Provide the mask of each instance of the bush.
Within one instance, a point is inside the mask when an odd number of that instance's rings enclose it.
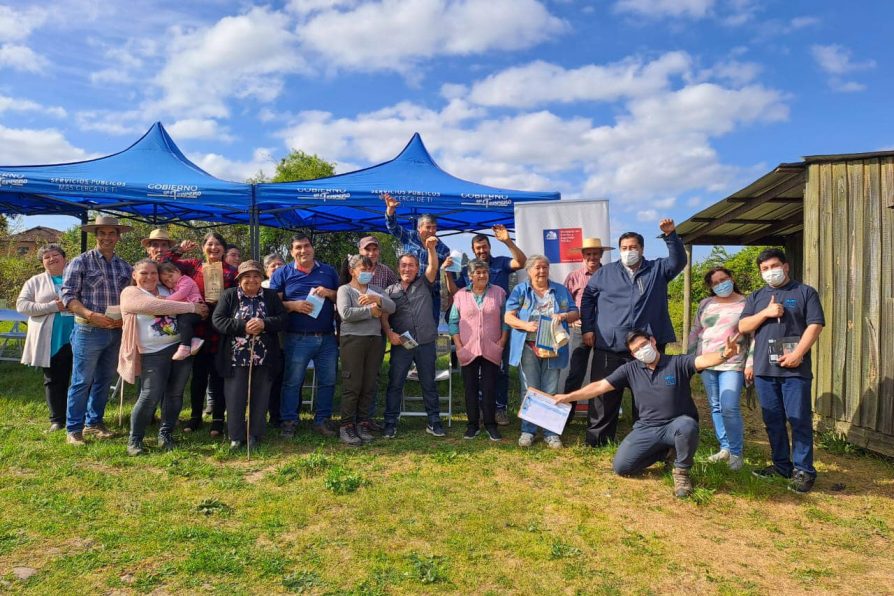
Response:
[[[7,308],[14,309],[17,298],[24,284],[28,279],[42,270],[40,263],[35,258],[25,258],[10,256],[0,256],[0,300],[5,300]]]

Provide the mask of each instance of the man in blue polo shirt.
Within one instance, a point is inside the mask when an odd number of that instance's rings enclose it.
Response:
[[[309,361],[313,361],[317,387],[313,430],[324,436],[333,436],[337,434],[330,424],[331,419],[338,358],[338,347],[334,332],[334,305],[339,284],[335,268],[314,260],[314,250],[310,238],[302,233],[292,237],[290,250],[294,263],[277,269],[270,281],[270,288],[278,292],[289,315],[283,347],[285,363],[281,399],[281,435],[287,438],[294,436],[300,405],[300,395]],[[316,317],[312,316],[315,310],[314,301],[308,299],[311,294],[317,299],[322,299],[322,304]]]
[[[689,473],[699,441],[698,413],[691,396],[690,379],[697,372],[720,364],[740,352],[739,335],[728,338],[724,350],[696,356],[686,355],[668,356],[659,352],[656,338],[644,331],[634,329],[626,337],[626,344],[634,360],[619,367],[606,377],[569,394],[559,394],[553,397],[557,403],[567,403],[603,396],[628,387],[637,395],[635,406],[640,414],[630,434],[620,443],[613,462],[613,469],[619,475],[625,476],[637,474],[653,464],[666,459],[671,449],[675,451],[673,474],[675,496],[682,498],[690,496],[693,490]]]
[[[502,225],[496,225],[492,227],[495,238],[504,244],[512,256],[492,256],[489,238],[483,234],[478,234],[473,237],[471,243],[472,250],[476,258],[488,264],[490,275],[489,279],[491,284],[499,286],[509,295],[509,277],[511,273],[524,267],[527,261],[526,255],[512,240],[506,227]],[[495,418],[498,425],[505,426],[510,423],[507,412],[508,400],[509,356],[510,350],[508,341],[503,353],[503,359],[496,385],[496,409]],[[454,281],[452,272],[445,275],[448,291],[451,296],[469,284],[467,273],[464,268],[462,272]]]
[[[818,338],[825,324],[823,310],[816,290],[790,278],[789,265],[784,251],[775,248],[764,250],[757,258],[758,267],[767,285],[748,296],[739,323],[739,333],[755,334],[754,380],[771,448],[773,464],[753,473],[764,478],[779,475],[791,479],[790,489],[803,493],[811,490],[817,476],[813,464],[813,436],[811,391],[812,379],[811,348]],[[786,425],[787,421],[792,427],[791,446]]]
[[[591,276],[581,298],[581,324],[582,340],[585,345],[594,347],[592,359],[591,380],[603,378],[631,359],[625,343],[626,334],[634,329],[642,329],[656,336],[659,351],[663,353],[666,344],[675,341],[674,329],[669,316],[667,296],[668,283],[682,271],[686,263],[686,255],[682,241],[676,233],[673,219],[661,219],[659,227],[668,250],[668,257],[649,260],[643,258],[644,240],[640,234],[633,232],[622,233],[619,240],[619,260],[603,266]],[[589,403],[586,442],[589,446],[598,447],[614,441],[623,392],[619,391]],[[638,398],[634,389],[632,399]]]

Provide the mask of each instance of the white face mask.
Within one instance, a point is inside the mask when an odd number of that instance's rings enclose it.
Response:
[[[654,362],[660,354],[650,342],[634,352],[634,357],[641,362],[648,365]]]
[[[620,259],[622,263],[626,266],[631,267],[637,264],[640,259],[640,255],[639,250],[632,250],[620,251]]]
[[[782,285],[785,279],[785,272],[781,267],[767,270],[761,273],[763,280],[772,287],[778,287]]]

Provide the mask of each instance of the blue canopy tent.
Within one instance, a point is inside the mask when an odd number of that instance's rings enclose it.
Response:
[[[243,223],[249,220],[252,202],[252,185],[226,181],[215,178],[191,162],[179,149],[160,123],[156,122],[137,142],[121,152],[96,159],[62,164],[19,166],[0,166],[0,212],[31,215],[42,214],[66,214],[84,217],[88,210],[112,211],[160,224],[176,221],[199,220],[226,223]]]
[[[320,232],[385,230],[384,213],[385,206],[379,195],[387,192],[402,202],[397,215],[406,222],[428,212],[438,217],[440,229],[473,232],[500,223],[512,229],[514,220],[513,207],[515,202],[554,200],[560,199],[559,193],[507,190],[466,181],[448,174],[436,164],[425,147],[419,134],[415,134],[397,157],[387,162],[356,171],[330,177],[299,182],[257,184],[256,190],[259,224],[289,228],[308,227]]]

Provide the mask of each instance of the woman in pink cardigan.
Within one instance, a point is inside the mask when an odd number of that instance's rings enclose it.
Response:
[[[449,330],[456,348],[456,355],[462,367],[468,425],[463,439],[473,439],[480,433],[479,410],[479,391],[481,395],[480,409],[483,413],[483,423],[490,439],[494,441],[502,440],[495,419],[496,383],[502,360],[502,354],[509,335],[509,328],[503,321],[506,294],[502,288],[489,283],[489,265],[482,260],[474,259],[468,263],[468,273],[471,285],[460,290],[453,296],[453,304],[448,318]],[[447,258],[444,267],[449,265]]]
[[[183,390],[192,368],[191,359],[171,360],[180,342],[176,315],[191,312],[206,317],[209,309],[203,304],[169,301],[161,297],[169,291],[159,284],[158,264],[149,259],[143,259],[134,265],[132,274],[135,285],[127,288],[121,293],[120,304],[123,320],[123,328],[118,370],[124,381],[133,384],[138,375],[141,380],[140,394],[131,414],[131,430],[127,453],[134,456],[144,453],[143,436],[157,406],[162,402],[162,420],[159,431],[158,446],[166,450],[174,449],[173,433],[182,405]]]

